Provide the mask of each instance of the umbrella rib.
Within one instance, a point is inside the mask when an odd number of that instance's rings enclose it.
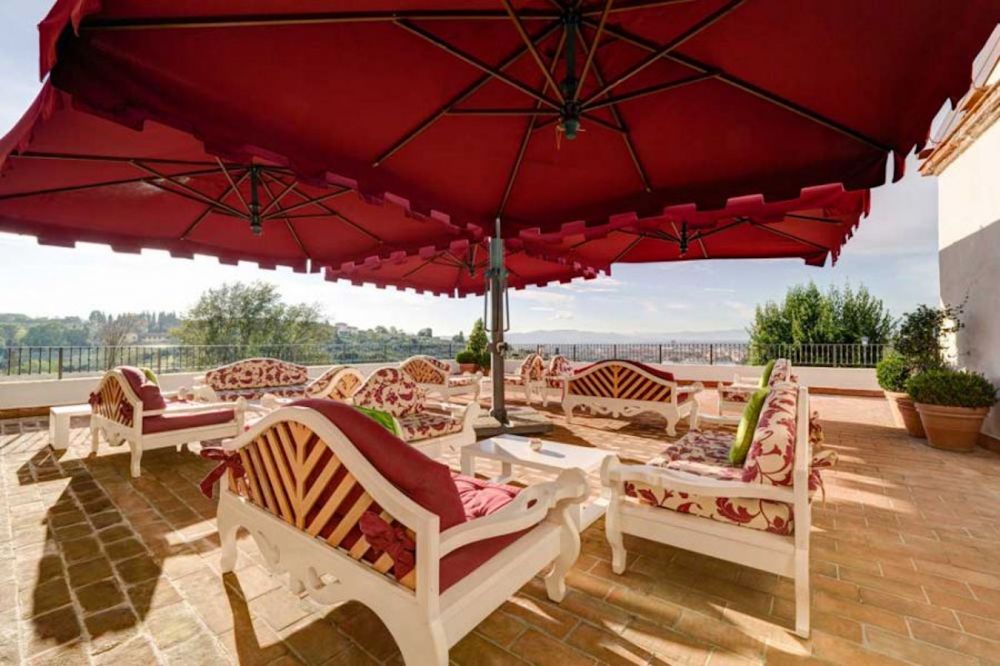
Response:
[[[325,197],[315,198],[302,204],[313,203],[325,211],[331,216],[335,217],[369,238],[380,245],[386,243],[383,239],[357,224],[338,211],[324,204],[323,200],[337,196],[351,190],[344,190]],[[299,197],[306,197],[296,186],[292,189]],[[300,204],[282,210],[279,208],[279,215],[300,205]],[[269,177],[284,185],[284,182],[272,176]]]
[[[0,201],[35,196],[55,194],[122,185],[137,183],[148,183],[157,178],[150,176],[139,177],[79,185],[67,186],[0,195]],[[189,177],[214,173],[217,169],[183,172],[175,175]],[[15,158],[21,157],[16,155]]]
[[[610,106],[610,111],[615,122],[624,130],[622,136],[627,150],[641,181],[645,191],[650,192],[652,188],[648,175],[640,160],[628,128],[623,119],[620,110],[613,102]],[[595,78],[600,86],[605,85],[605,80],[599,64],[595,60],[594,67],[594,72]],[[583,49],[587,49],[586,41],[578,31],[578,38]],[[596,49],[597,45],[596,42],[594,48]]]
[[[523,134],[515,160],[511,167],[502,197],[498,206],[497,212],[495,217],[500,218],[504,211],[510,196],[526,151],[529,142],[535,126],[537,122],[537,116],[532,116],[527,125]],[[554,69],[558,60],[558,53],[561,51],[566,39],[566,32],[564,31],[560,36],[552,63],[548,66]],[[536,102],[536,109],[540,109],[540,102]]]
[[[784,217],[805,221],[812,221],[827,224],[840,224],[843,222],[837,219],[828,217],[807,215],[798,213],[787,213]]]
[[[643,240],[643,236],[637,236],[633,240],[608,263],[611,264],[616,263],[619,261],[637,245]]]
[[[746,0],[730,0],[727,4],[704,17],[692,26],[651,53],[645,59],[626,71],[591,95],[582,103],[585,107],[592,102],[643,71],[658,60],[714,24],[740,7]]]
[[[142,157],[129,157],[107,156],[88,154],[60,153],[33,151],[26,151],[21,153],[15,153],[12,157],[24,159],[40,159],[70,161],[93,161],[115,163],[131,163],[138,160],[150,164],[186,166],[214,166],[215,162],[209,160],[205,161],[191,160],[175,160],[162,158]]]
[[[220,159],[216,158],[216,160],[221,170],[230,184],[232,190],[237,196],[240,202],[249,214],[250,208],[239,187],[227,168],[225,166]]]
[[[206,207],[185,230],[181,235],[178,240],[186,240],[194,231],[214,208],[214,206],[206,206]],[[222,203],[229,194],[232,188],[228,188],[215,200]],[[238,181],[237,186],[242,183],[249,173],[247,170]]]
[[[405,146],[422,133],[456,106],[467,99],[494,78],[489,74],[485,74],[460,92],[447,103],[428,116],[417,126],[395,142],[372,162],[373,168],[378,166]],[[521,47],[502,61],[497,67],[501,72],[522,57],[526,52],[526,48]],[[560,22],[553,22],[540,32],[535,39],[536,44],[541,42],[560,26]]]
[[[286,216],[282,216],[283,219],[290,234],[302,253],[306,258],[311,260],[312,256],[306,248],[295,230],[291,220]],[[266,194],[270,200],[269,206],[274,205],[277,200],[266,179],[262,178],[260,182]],[[287,188],[283,193],[287,193]]]
[[[190,195],[188,198],[193,198],[209,205],[218,207],[238,217],[245,218],[245,214],[230,206],[221,202],[216,201],[209,196],[192,187],[180,182],[173,176],[162,173],[152,168],[140,161],[131,162],[134,166],[155,176],[159,179],[166,180]],[[181,193],[151,181],[153,185],[176,194]]]
[[[696,0],[647,0],[628,3],[617,6],[610,10],[611,13],[621,13],[636,10],[655,8],[691,2]],[[591,16],[599,14],[601,10],[593,9],[581,11],[582,16]]]
[[[711,79],[716,78],[717,72],[707,72],[650,86],[617,96],[607,98],[599,102],[596,102],[587,107],[588,110],[595,110],[623,102],[630,101],[651,95],[672,90],[692,84]]]
[[[559,104],[555,101],[493,67],[483,62],[474,56],[458,48],[430,32],[423,29],[406,20],[398,20],[395,24],[430,43],[469,65],[474,67],[521,92],[550,107],[559,110]]]
[[[608,16],[609,12],[612,8],[613,0],[606,0],[596,31],[583,68],[574,90],[573,100],[578,101],[582,88],[590,69],[594,63],[596,53]],[[579,31],[576,31],[578,35],[582,36]],[[600,83],[598,84],[603,87],[605,85]]]
[[[547,84],[552,87],[558,98],[561,104],[565,102],[565,98],[562,92],[549,69],[543,60],[535,45],[528,34],[524,26],[509,0],[501,0],[504,7],[527,49],[546,79]]]
[[[884,152],[891,152],[894,148],[846,125],[775,93],[734,76],[720,69],[715,68],[685,54],[675,51],[666,53],[660,56],[705,74],[714,74],[714,78],[730,86],[741,90],[855,140]],[[662,46],[626,30],[610,25],[605,27],[605,32],[629,44],[651,52],[659,52]],[[593,20],[584,18],[584,22],[593,26]]]
[[[285,196],[292,191],[297,181],[292,180],[290,184],[286,185],[277,196],[273,196],[267,206],[262,209],[261,215],[267,214],[272,208],[276,207]]]
[[[475,109],[453,109],[447,112],[448,115],[456,116],[460,116],[464,115],[469,116],[555,116],[560,115],[558,111],[551,110],[531,109],[522,109],[512,108],[508,109],[500,108],[477,108]]]
[[[153,29],[191,29],[229,27],[247,27],[392,22],[402,19],[423,20],[508,20],[506,12],[487,10],[414,10],[409,11],[351,12],[291,13],[268,15],[170,17],[142,18],[121,18],[87,19],[80,27],[80,31],[111,31]],[[522,18],[529,20],[550,20],[559,18],[560,14],[550,11],[529,10],[522,11]]]
[[[752,226],[766,231],[778,236],[806,245],[810,246],[823,251],[829,252],[831,249],[820,244],[780,230],[773,228],[761,223],[756,222],[748,219],[748,223]]]
[[[324,201],[341,196],[344,194],[353,191],[349,188],[345,188],[336,192],[326,194],[316,197],[311,198],[299,191],[296,185],[292,190],[304,200],[283,208],[278,206],[276,211],[261,217],[265,220],[280,216],[283,216],[289,212],[314,204],[318,207],[328,212],[332,209],[321,205]],[[288,185],[283,181],[272,176],[270,177],[276,180],[283,186]]]
[[[739,217],[734,219],[734,221],[712,229],[698,232],[698,238],[703,239],[728,230],[739,225],[751,223],[751,219],[744,217]]]

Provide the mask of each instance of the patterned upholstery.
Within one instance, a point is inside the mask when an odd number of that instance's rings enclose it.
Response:
[[[523,360],[515,374],[511,374],[505,375],[504,380],[505,384],[516,385],[521,386],[533,381],[539,381],[543,380],[545,372],[545,366],[542,357],[536,353],[531,353]]]
[[[455,433],[462,431],[464,425],[463,420],[450,414],[427,411],[424,411],[397,418],[402,431],[400,437],[407,442],[412,442]]]
[[[567,377],[573,374],[573,367],[569,360],[563,355],[555,355],[550,360],[544,374],[545,383],[547,388],[562,389],[564,383]]]
[[[338,374],[345,370],[350,369],[350,366],[342,365],[334,365],[320,376],[305,387],[304,394],[308,397],[325,397],[333,400],[344,401],[351,397],[362,382],[358,374],[352,372],[343,374],[338,378]],[[331,385],[336,378],[337,384]]]
[[[451,372],[451,366],[430,356],[413,356],[406,360],[400,365],[400,369],[415,382],[419,384],[434,384],[438,385],[445,384]]]
[[[452,376],[448,377],[448,386],[468,386],[474,384],[479,378],[475,375],[459,375],[457,376]]]
[[[426,396],[423,390],[399,368],[386,367],[376,370],[353,396],[353,401],[357,405],[387,412],[398,418],[422,412]]]
[[[728,452],[734,434],[728,431],[692,431],[647,464],[719,480],[791,486],[796,433],[797,392],[794,387],[782,386],[772,391],[765,402],[747,460],[741,468],[729,465]],[[625,494],[641,503],[783,535],[793,535],[794,525],[792,506],[786,503],[760,499],[704,497],[627,481],[624,485]],[[809,485],[810,493],[822,488],[821,468],[832,466],[836,460],[836,452],[816,450],[823,436],[815,412],[810,419],[810,440],[814,447],[810,468]]]
[[[648,402],[670,402],[673,388],[667,379],[641,372],[647,368],[639,363],[612,360],[596,363],[574,374],[569,382],[567,391],[571,395],[610,398]]]
[[[309,381],[308,369],[304,366],[270,358],[254,358],[239,361],[208,371],[204,377],[204,381],[216,394],[219,399],[230,401],[238,398],[257,399],[265,393],[270,393],[283,397],[299,397],[305,395],[305,388]]]

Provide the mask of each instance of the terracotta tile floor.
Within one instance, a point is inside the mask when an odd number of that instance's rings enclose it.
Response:
[[[963,455],[935,452],[891,427],[884,402],[870,399],[817,397],[812,401],[823,417],[828,446],[840,452],[840,466],[827,476],[827,502],[815,505],[813,542],[813,639],[804,642],[790,634],[792,584],[777,577],[635,539],[628,542],[632,559],[626,576],[612,575],[601,521],[584,533],[584,549],[570,580],[571,590],[561,606],[546,602],[540,583],[528,585],[450,651],[457,664],[727,663],[813,661],[851,664],[884,663],[958,664],[1000,662],[1000,456],[985,451]],[[249,663],[400,663],[400,656],[382,624],[359,603],[325,608],[292,594],[265,571],[251,541],[243,540],[237,574],[220,577],[214,503],[200,495],[196,485],[210,464],[191,454],[165,450],[144,455],[142,479],[128,479],[126,454],[103,446],[97,458],[87,458],[86,431],[75,430],[70,451],[53,454],[44,431],[30,426],[27,433],[0,435],[0,664],[15,663]],[[570,428],[554,410],[555,439],[610,448],[634,459],[648,456],[665,442],[656,420],[625,422],[583,417]]]

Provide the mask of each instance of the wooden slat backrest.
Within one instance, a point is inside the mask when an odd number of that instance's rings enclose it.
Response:
[[[418,383],[439,384],[443,384],[447,378],[447,373],[431,359],[420,356],[416,356],[406,360],[400,367],[402,371],[408,375],[412,380]]]
[[[591,397],[599,397],[650,402],[670,402],[672,388],[665,381],[649,377],[630,366],[613,362],[608,362],[569,379],[567,390],[569,394]]]
[[[122,379],[116,374],[109,371],[102,379],[97,391],[91,401],[92,413],[97,414],[107,419],[126,426],[133,426],[134,410],[127,397],[122,385]]]
[[[360,531],[358,523],[364,512],[373,511],[393,526],[400,523],[379,507],[328,445],[308,427],[294,421],[278,421],[255,437],[251,442],[238,450],[246,477],[238,480],[230,470],[229,488],[264,510],[383,574],[391,577],[394,561],[387,553],[375,554]],[[412,571],[397,582],[415,590],[416,576]],[[409,530],[409,536],[415,540],[415,534]]]

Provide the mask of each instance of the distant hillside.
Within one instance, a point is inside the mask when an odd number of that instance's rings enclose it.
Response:
[[[743,342],[749,340],[746,331],[742,329],[734,329],[711,331],[687,331],[622,333],[583,331],[571,329],[519,332],[510,332],[505,337],[510,343],[567,344],[627,343],[647,343],[676,341],[691,342]]]

